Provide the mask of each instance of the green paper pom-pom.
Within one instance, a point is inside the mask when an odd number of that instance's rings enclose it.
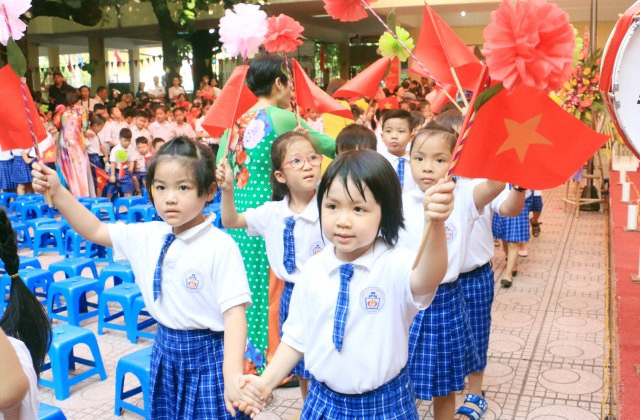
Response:
[[[398,57],[403,62],[407,60],[410,55],[408,51],[388,32],[386,32],[379,38],[378,46],[383,57],[393,58]],[[397,36],[409,50],[413,50],[415,46],[414,41],[411,37],[408,31],[401,27],[396,26],[395,30]]]
[[[128,159],[128,155],[126,150],[117,150],[115,156],[116,158],[119,163],[126,162]]]

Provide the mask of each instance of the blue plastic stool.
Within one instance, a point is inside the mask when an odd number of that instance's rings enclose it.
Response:
[[[29,289],[38,298],[40,298],[41,303],[45,304],[47,300],[49,287],[54,283],[54,279],[53,275],[50,271],[37,268],[28,268],[19,270],[19,274]],[[38,291],[39,288],[42,291]]]
[[[115,210],[116,214],[116,220],[122,220],[126,219],[127,215],[123,212],[121,212],[122,207],[125,207],[127,209],[127,213],[132,206],[140,204],[146,204],[147,200],[142,197],[136,196],[130,196],[126,197],[120,197],[115,200],[114,205]]]
[[[46,224],[59,222],[54,218],[50,217],[39,217],[41,218],[36,218],[30,219],[24,222],[27,225],[34,231],[40,226]]]
[[[119,359],[116,369],[115,415],[120,417],[122,409],[126,409],[148,419],[150,415],[150,367],[152,347],[147,348],[125,355]],[[124,384],[126,373],[132,373],[140,381],[140,386],[127,391],[124,390]],[[144,407],[141,408],[124,400],[131,397],[140,393],[141,391],[143,395]]]
[[[118,262],[110,264],[102,269],[99,276],[100,284],[103,289],[106,287],[106,283],[109,278],[113,277],[114,287],[122,283],[135,283],[135,279],[133,271],[130,264],[127,262]]]
[[[0,205],[4,206],[4,207],[8,208],[10,204],[10,202],[15,201],[18,196],[16,193],[12,192],[0,192]]]
[[[87,241],[80,235],[74,230],[71,228],[66,231],[65,238],[65,251],[66,256],[75,258],[82,257],[86,255],[86,249],[88,241]]]
[[[63,224],[59,222],[49,223],[38,226],[34,231],[33,248],[33,255],[37,257],[41,252],[54,251],[58,252],[61,256],[65,254],[65,244],[63,234],[64,228]],[[54,243],[50,244],[50,238],[53,239]]]
[[[126,217],[126,223],[144,222],[148,222],[152,221],[154,217],[157,213],[153,205],[148,203],[146,204],[139,204],[131,206],[128,211]]]
[[[111,201],[106,197],[79,197],[78,200],[84,206],[89,210],[91,210],[91,206],[96,203],[108,203]]]
[[[130,324],[130,329],[128,330],[127,335],[131,343],[136,344],[139,337],[143,337],[153,339],[155,339],[156,335],[155,333],[144,330],[158,322],[149,314],[149,313],[145,308],[146,306],[142,296],[139,296],[135,298],[132,308],[133,317],[137,322]],[[138,323],[139,316],[144,316],[149,317]]]
[[[48,354],[50,361],[43,365],[42,372],[52,369],[53,380],[39,378],[39,384],[54,389],[56,399],[61,400],[67,399],[70,395],[70,387],[98,374],[103,381],[107,378],[96,337],[90,330],[72,325],[57,325],[52,330],[52,339]],[[74,355],[73,348],[80,344],[88,345],[94,360],[85,359]],[[69,370],[75,370],[75,363],[91,366],[91,369],[69,378]]]
[[[33,200],[34,201],[30,201],[23,205],[22,210],[21,216],[23,221],[36,218],[41,218],[50,215],[50,211],[49,207],[46,203]]]
[[[66,417],[60,408],[53,406],[40,402],[39,406],[38,415],[38,420],[66,420]]]
[[[113,257],[113,253],[112,248],[96,244],[89,242],[89,250],[87,256],[94,259],[94,261],[99,262],[114,263]]]
[[[87,301],[87,293],[94,291],[99,297],[102,291],[98,280],[81,277],[73,277],[66,280],[57,281],[50,285],[47,301],[47,310],[51,319],[56,319],[67,322],[69,325],[80,326],[80,322],[87,319],[98,315],[98,304]],[[56,298],[64,297],[65,302],[64,306],[56,302]],[[67,315],[60,315],[66,310]],[[88,307],[96,309],[90,311]]]
[[[28,225],[22,222],[13,222],[12,227],[16,234],[18,248],[26,247],[31,248],[33,247],[33,243],[29,229]]]
[[[26,256],[20,255],[19,258],[19,270],[30,267],[37,268],[42,268],[40,262],[37,258],[33,257]],[[5,268],[4,263],[0,259],[0,274],[5,273]]]
[[[103,221],[115,221],[116,219],[113,204],[110,202],[100,202],[91,204],[91,212],[99,219]]]
[[[84,257],[79,257],[77,258],[66,258],[53,263],[49,265],[48,270],[54,275],[61,271],[65,273],[65,277],[69,278],[78,276],[82,276],[83,271],[90,268],[93,278],[97,278],[98,276],[96,265],[92,259]]]
[[[111,328],[117,330],[128,332],[131,325],[137,325],[137,318],[133,318],[132,309],[135,298],[141,295],[138,285],[128,283],[124,283],[114,287],[103,291],[100,297],[99,304],[98,323],[97,334],[102,336],[104,328]],[[122,310],[111,314],[108,305],[111,302],[116,302],[121,305]],[[121,317],[124,317],[124,324],[118,324],[110,322]]]

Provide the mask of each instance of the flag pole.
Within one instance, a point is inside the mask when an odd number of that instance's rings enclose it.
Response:
[[[456,85],[459,93],[462,98],[464,104],[468,111],[469,105],[469,103],[466,97],[464,89],[462,87],[454,67],[450,67],[450,70]]]
[[[487,80],[488,74],[488,68],[486,64],[484,64],[477,85],[472,98],[471,103],[467,110],[463,124],[459,134],[459,138],[444,181],[447,182],[453,177],[453,172],[459,160],[463,148],[466,142],[476,114],[475,109],[475,104],[482,88]],[[412,269],[416,268],[425,249],[432,230],[432,223],[427,219],[422,240],[417,254],[413,264]]]

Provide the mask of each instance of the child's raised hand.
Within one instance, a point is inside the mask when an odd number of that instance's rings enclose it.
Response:
[[[216,169],[216,180],[220,189],[224,191],[227,191],[233,187],[233,174],[229,164],[224,158],[218,165]]]
[[[423,201],[425,212],[425,218],[433,222],[438,221],[444,222],[449,216],[453,210],[454,200],[453,191],[455,187],[455,183],[449,179],[442,179],[437,183],[425,191]]]
[[[33,164],[31,173],[33,177],[33,188],[36,193],[43,194],[48,191],[52,198],[62,187],[59,178],[56,172],[42,163],[38,162]]]

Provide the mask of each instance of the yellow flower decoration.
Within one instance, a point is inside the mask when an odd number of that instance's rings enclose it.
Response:
[[[410,55],[408,51],[395,39],[391,33],[386,32],[379,38],[378,46],[383,57],[393,58],[397,57],[404,63]],[[401,27],[396,26],[395,31],[397,36],[409,50],[413,50],[415,46],[414,41],[411,37],[408,31]]]

